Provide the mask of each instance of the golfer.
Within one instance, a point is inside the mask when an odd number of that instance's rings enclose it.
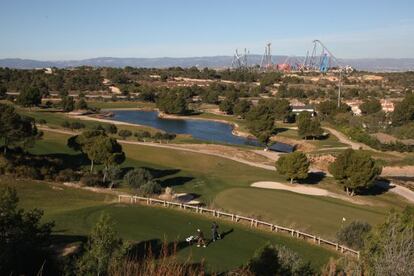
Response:
[[[219,227],[217,223],[215,222],[214,221],[211,227],[212,234],[213,238],[213,242],[214,242],[218,239],[220,239],[220,234],[219,236],[218,229]]]
[[[206,247],[205,238],[203,232],[199,229],[197,229],[197,247],[200,247],[201,245],[205,248]]]

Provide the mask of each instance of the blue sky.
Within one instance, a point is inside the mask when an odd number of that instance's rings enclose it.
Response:
[[[203,0],[138,0],[134,1],[122,0],[52,0],[0,0],[0,58],[15,57],[48,60],[76,59],[106,56],[117,57],[172,57],[226,55],[232,55],[235,49],[248,48],[251,53],[262,54],[265,43],[272,42],[272,54],[291,55],[305,55],[307,50],[311,48],[313,39],[320,39],[337,56],[343,58],[380,57],[414,57],[414,0],[399,0],[293,1]]]

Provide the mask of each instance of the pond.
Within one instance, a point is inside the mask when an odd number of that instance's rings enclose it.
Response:
[[[257,140],[236,136],[232,134],[233,126],[229,124],[219,122],[203,120],[183,119],[164,119],[158,117],[158,112],[154,111],[148,111],[114,110],[112,119],[118,121],[126,122],[153,127],[170,133],[181,134],[188,134],[197,139],[214,143],[220,143],[238,145],[247,145],[258,146],[260,145]]]

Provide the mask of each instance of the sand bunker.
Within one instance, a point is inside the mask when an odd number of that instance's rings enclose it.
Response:
[[[261,181],[263,182],[256,182],[250,185],[253,187],[263,188],[270,189],[284,190],[293,192],[301,194],[317,196],[332,196],[333,194],[324,189],[317,188],[299,185],[288,185],[277,182]]]

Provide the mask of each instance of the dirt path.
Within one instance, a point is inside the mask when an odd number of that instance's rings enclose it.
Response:
[[[341,143],[349,145],[352,149],[356,150],[361,148],[367,150],[378,152],[378,151],[362,143],[351,141],[346,135],[342,133],[341,132],[329,127],[322,127],[327,130],[333,135],[337,137],[337,138]]]

